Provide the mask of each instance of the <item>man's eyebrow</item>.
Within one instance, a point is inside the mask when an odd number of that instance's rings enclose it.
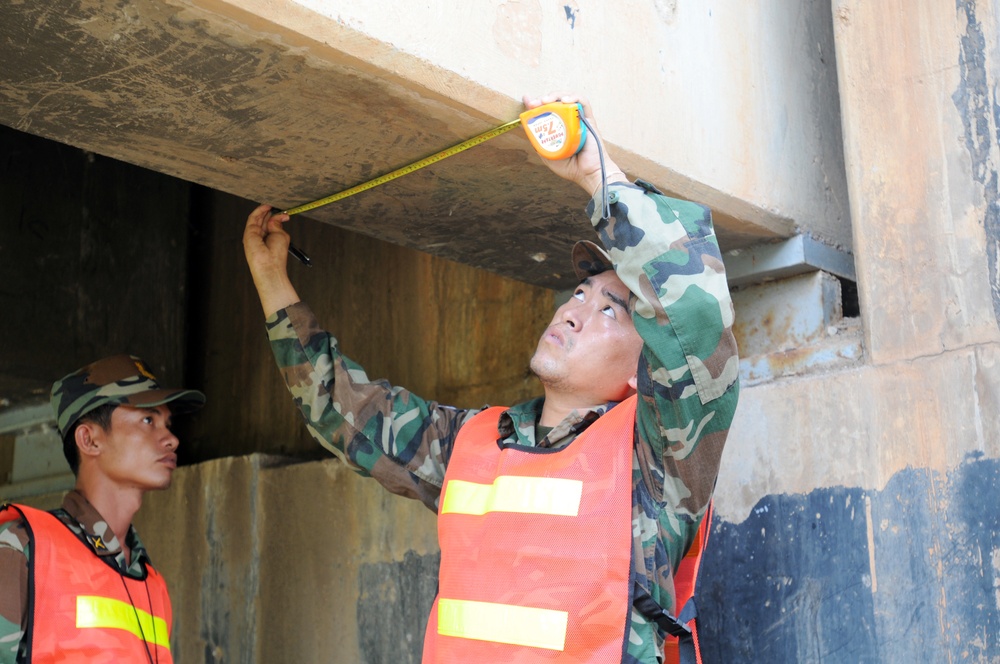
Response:
[[[146,412],[154,414],[159,414],[160,412],[157,406],[140,406],[139,409]],[[173,412],[168,406],[165,415],[165,417],[168,421],[172,420]]]
[[[629,310],[628,303],[623,299],[616,294],[604,288],[603,293],[606,297],[619,306],[626,312],[630,311]]]

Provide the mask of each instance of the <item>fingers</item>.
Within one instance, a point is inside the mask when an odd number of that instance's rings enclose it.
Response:
[[[583,109],[583,115],[588,121],[596,132],[596,123],[590,102],[584,97],[578,94],[570,93],[551,93],[541,97],[535,98],[524,95],[522,101],[526,109],[532,109],[542,105],[559,101],[565,103],[580,103]]]
[[[581,95],[573,93],[551,93],[540,97],[530,97],[527,95],[522,96],[522,101],[526,108],[534,108],[546,104],[555,102],[574,103],[579,103],[583,105],[586,112],[587,118],[591,117],[590,106],[589,101]]]
[[[251,212],[248,218],[248,225],[266,226],[269,220],[273,219],[282,223],[289,220],[290,216],[283,212],[272,212],[272,206],[268,204],[261,204]]]
[[[282,213],[274,213],[271,206],[264,204],[254,209],[248,217],[243,239],[244,251],[253,281],[258,293],[265,316],[270,316],[277,311],[299,301],[298,295],[288,278],[287,263],[289,236],[281,226],[290,219],[289,215]]]
[[[272,212],[272,206],[263,203],[253,210],[248,217],[244,235],[244,240],[254,237],[264,239],[270,234],[288,235],[283,229],[282,224],[290,220],[290,216],[284,213],[276,213]]]
[[[243,238],[245,246],[250,239],[262,239],[266,234],[267,221],[272,206],[264,204],[257,207],[248,216]]]
[[[247,227],[265,228],[267,220],[270,214],[272,207],[267,204],[261,204],[250,213],[247,220]]]

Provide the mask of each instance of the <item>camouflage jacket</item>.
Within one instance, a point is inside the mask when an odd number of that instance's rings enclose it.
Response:
[[[22,519],[17,519],[0,525],[0,664],[20,664],[25,661],[23,637],[25,628],[28,586],[29,538]],[[103,518],[89,502],[78,492],[72,491],[65,496],[61,508],[53,513],[69,527],[72,532],[83,539],[83,532],[100,537],[106,549],[95,550],[95,554],[113,559],[115,567],[132,578],[142,579],[145,574],[142,564],[149,564],[148,555],[134,528],[130,528],[125,541],[130,549],[130,564],[126,564],[126,559],[120,543]]]
[[[724,445],[738,400],[738,356],[732,332],[733,308],[709,210],[700,204],[668,198],[646,182],[610,184],[611,219],[602,221],[596,196],[587,210],[624,283],[633,292],[631,308],[635,326],[644,343],[638,369],[638,411],[633,463],[633,529],[639,582],[664,609],[674,612],[673,572],[696,533],[713,492]],[[369,379],[362,368],[340,353],[336,339],[321,329],[309,308],[300,302],[272,315],[265,323],[276,361],[313,438],[360,473],[375,478],[391,492],[420,500],[434,510],[458,429],[479,411],[440,405],[382,381]],[[566,445],[614,404],[572,415],[538,441],[535,430],[543,400],[537,399],[511,407],[500,419],[498,435],[508,443],[555,448]],[[661,635],[634,610],[626,661],[656,662],[662,647]]]

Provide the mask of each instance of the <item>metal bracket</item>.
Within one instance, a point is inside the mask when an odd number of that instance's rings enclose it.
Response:
[[[798,235],[780,242],[761,244],[726,252],[723,256],[730,288],[785,278],[813,271],[820,270],[851,281],[856,281],[853,255],[849,252],[829,246],[805,235]]]

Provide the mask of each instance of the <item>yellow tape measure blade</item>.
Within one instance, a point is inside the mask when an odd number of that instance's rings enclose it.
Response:
[[[513,120],[412,163],[363,183],[329,196],[285,210],[284,214],[293,215],[315,209],[378,186],[459,153],[505,133],[522,122],[520,118]]]

